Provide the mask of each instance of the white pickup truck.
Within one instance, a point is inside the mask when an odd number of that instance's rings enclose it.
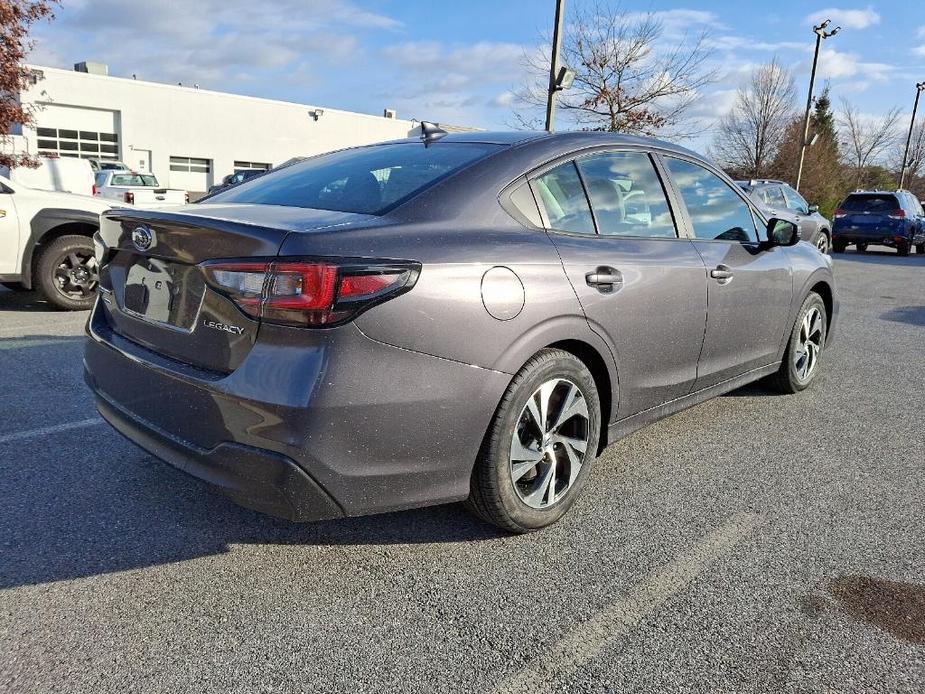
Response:
[[[189,204],[189,195],[185,190],[161,188],[155,174],[115,170],[103,170],[96,173],[96,196],[116,201],[125,205],[133,205],[140,208],[156,208]]]
[[[114,205],[91,196],[33,189],[0,175],[0,283],[11,289],[38,289],[51,304],[69,310],[84,310],[92,307],[99,278],[92,237],[99,227],[100,214]]]

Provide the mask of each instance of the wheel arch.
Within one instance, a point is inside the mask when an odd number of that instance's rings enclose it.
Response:
[[[49,208],[40,211],[32,220],[29,239],[25,246],[22,261],[22,284],[27,289],[33,289],[37,260],[41,251],[41,247],[65,235],[78,235],[90,238],[99,228],[99,215],[88,211]]]

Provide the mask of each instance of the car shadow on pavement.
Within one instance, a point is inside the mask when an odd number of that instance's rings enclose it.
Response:
[[[909,306],[897,307],[881,314],[880,319],[896,322],[925,327],[925,305],[921,306]]]
[[[869,250],[863,253],[859,253],[855,251],[848,251],[844,253],[836,254],[832,256],[834,260],[880,265],[920,266],[925,264],[925,256],[915,253],[905,257],[901,257],[893,250],[885,248],[882,250]]]
[[[56,308],[49,303],[39,292],[33,291],[12,291],[0,288],[0,311],[41,312],[60,312]]]

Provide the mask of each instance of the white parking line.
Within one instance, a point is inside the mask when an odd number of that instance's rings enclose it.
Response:
[[[550,691],[552,681],[566,678],[600,654],[606,645],[624,636],[643,620],[689,584],[712,564],[720,559],[764,522],[765,518],[762,514],[738,513],[703,538],[687,551],[666,565],[651,572],[645,580],[630,589],[625,595],[590,619],[576,626],[519,672],[500,684],[496,690],[497,694],[531,694],[542,691]]]
[[[12,434],[0,435],[0,444],[18,440],[26,439],[95,425],[102,424],[103,420],[98,417],[90,419],[82,420],[36,429],[11,433]]]

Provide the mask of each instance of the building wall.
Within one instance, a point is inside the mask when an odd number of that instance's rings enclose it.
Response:
[[[295,156],[311,155],[351,146],[412,136],[416,133],[413,122],[325,108],[317,121],[308,113],[317,107],[205,90],[35,66],[45,77],[21,96],[23,102],[37,105],[36,129],[24,129],[28,152],[40,152],[42,128],[79,132],[79,142],[65,142],[68,147],[93,149],[94,136],[109,138],[100,142],[111,151],[111,132],[116,134],[118,155],[130,168],[151,168],[163,185],[189,189],[190,184],[220,181],[222,177],[233,172],[235,160],[277,165]],[[201,162],[171,165],[170,157],[205,159],[211,162],[209,174],[203,175]]]

